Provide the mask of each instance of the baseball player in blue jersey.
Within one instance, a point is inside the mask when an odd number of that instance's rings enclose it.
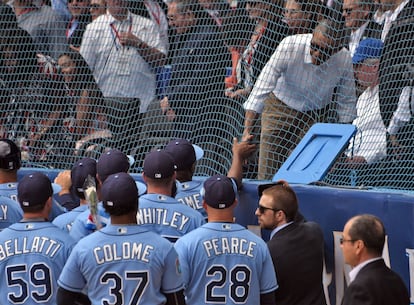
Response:
[[[96,167],[97,193],[99,199],[100,187],[105,180],[109,175],[121,172],[128,172],[131,164],[131,161],[126,154],[117,149],[112,149],[102,154],[98,160]],[[90,210],[88,208],[77,216],[73,222],[70,232],[71,237],[77,241],[86,236],[92,233],[97,229],[96,225],[92,220]],[[109,222],[109,216],[103,207],[100,201],[97,208],[98,220],[101,226],[106,226]],[[144,183],[136,182],[138,187],[139,195],[143,194],[146,190]]]
[[[87,287],[89,299],[93,305],[104,304],[149,304],[156,305],[161,304],[174,305],[185,304],[182,278],[177,254],[172,244],[165,239],[141,226],[137,225],[136,215],[138,208],[138,190],[134,180],[128,173],[118,173],[108,177],[103,184],[101,190],[101,197],[105,210],[110,216],[110,224],[79,241],[75,247],[60,276],[58,282],[59,286],[57,302],[58,305],[73,305],[77,296]]]
[[[96,179],[96,161],[91,158],[83,158],[76,162],[73,166],[70,173],[71,181],[71,192],[77,196],[80,201],[80,205],[72,210],[59,216],[53,220],[53,224],[64,230],[68,232],[71,230],[72,224],[79,214],[87,210],[88,210],[88,202],[85,197],[84,188],[85,181],[89,175],[94,179]]]
[[[184,139],[176,139],[171,141],[166,145],[165,150],[166,152],[170,153],[174,160],[176,167],[176,179],[178,183],[178,191],[175,197],[180,203],[187,205],[201,213],[206,218],[208,217],[203,207],[200,192],[202,185],[202,181],[192,180],[196,165],[196,161],[201,159],[203,157],[204,151],[198,146]]]
[[[203,157],[204,151],[198,146],[184,139],[176,139],[171,141],[166,145],[165,150],[172,155],[176,165],[176,178],[179,183],[178,191],[175,197],[178,201],[189,206],[198,211],[206,218],[208,218],[206,212],[202,205],[202,201],[200,191],[202,188],[203,181],[198,180],[193,180],[193,176],[196,168],[196,161],[201,159]],[[233,140],[232,152],[233,152],[231,168],[229,169],[228,176],[236,179],[238,186],[241,186],[242,178],[242,168],[244,160],[245,160],[256,151],[256,145],[249,142],[239,142],[236,137]]]
[[[49,178],[41,173],[33,173],[23,177],[18,186],[18,199],[23,212],[23,219],[0,232],[0,271],[2,275],[0,279],[1,304],[56,304],[57,280],[70,253],[75,243],[66,232],[62,231],[47,220],[52,204],[53,191]]]
[[[147,154],[144,161],[143,172],[143,178],[147,185],[147,194],[140,197],[140,207],[137,215],[138,223],[152,231],[157,233],[173,242],[185,234],[205,223],[204,217],[200,213],[186,205],[182,204],[172,197],[172,187],[175,182],[175,164],[171,155],[163,150],[156,150]]]
[[[21,152],[17,145],[12,141],[8,139],[0,139],[0,195],[7,197],[17,202],[17,186],[18,184],[17,173],[21,166]],[[64,213],[65,211],[54,199],[52,202],[52,208],[48,217],[49,220],[52,220],[59,215]],[[60,190],[60,185],[52,184],[54,193],[58,193]]]
[[[2,196],[0,196],[0,231],[8,227],[12,224],[18,222],[22,219],[23,215],[23,213],[20,207],[15,201],[10,199],[10,198]]]
[[[205,304],[274,304],[274,294],[278,286],[270,254],[266,243],[260,238],[240,225],[233,223],[233,211],[237,203],[236,195],[237,187],[234,180],[225,176],[217,175],[207,179],[204,183],[203,205],[208,215],[208,223],[178,239],[175,245],[179,258],[184,280],[186,300],[188,304],[198,305]]]

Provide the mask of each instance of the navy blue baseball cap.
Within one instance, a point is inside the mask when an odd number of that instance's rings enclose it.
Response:
[[[1,169],[10,170],[16,170],[20,168],[21,166],[21,152],[17,145],[12,141],[8,139],[0,139],[0,167]]]
[[[139,198],[137,185],[133,177],[124,172],[120,172],[115,174],[108,176],[102,186],[101,191],[101,197],[104,207],[111,210],[118,209],[125,211],[138,208],[138,198]]]
[[[182,170],[189,169],[195,162],[203,157],[204,153],[203,149],[197,145],[191,144],[191,142],[185,139],[177,139],[171,140],[166,146],[164,150],[171,154],[175,162],[177,170]]]
[[[352,63],[355,64],[361,63],[363,61],[368,58],[380,58],[381,56],[382,51],[383,47],[383,42],[379,39],[370,38],[366,38],[366,39],[361,40],[352,58]]]
[[[230,207],[234,202],[236,198],[237,186],[234,180],[230,178],[223,175],[215,175],[205,180],[205,181],[201,190],[201,194],[206,204],[213,208],[218,209],[224,209]]]
[[[84,194],[84,187],[85,181],[89,175],[95,179],[97,171],[97,164],[96,160],[88,157],[79,160],[72,166],[71,173],[71,177],[72,189],[79,198],[85,199]]]
[[[117,149],[111,149],[101,155],[97,162],[97,173],[101,182],[104,182],[106,178],[110,175],[121,172],[128,172],[130,165],[131,159],[124,153]]]
[[[163,150],[158,149],[150,152],[145,156],[143,167],[143,172],[146,177],[153,179],[161,179],[168,178],[173,176],[176,170],[175,162],[172,156],[167,152]]]
[[[24,176],[19,182],[17,188],[17,192],[18,200],[22,207],[31,207],[45,204],[48,198],[52,196],[54,192],[53,191],[52,184],[50,180],[47,176],[39,172],[35,172]]]

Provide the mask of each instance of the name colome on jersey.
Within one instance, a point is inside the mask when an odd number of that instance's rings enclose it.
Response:
[[[149,245],[144,245],[143,243],[129,242],[124,242],[119,244],[115,243],[111,244],[106,244],[102,246],[96,247],[93,250],[95,260],[98,265],[110,262],[125,260],[139,260],[146,263],[149,263],[150,255],[154,248],[153,246]]]

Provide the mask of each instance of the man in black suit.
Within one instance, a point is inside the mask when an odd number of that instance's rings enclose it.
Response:
[[[383,32],[381,37],[384,42],[384,47],[380,61],[380,76],[379,93],[381,113],[386,127],[388,127],[392,116],[397,107],[399,98],[404,87],[409,85],[412,80],[412,73],[414,62],[414,35],[412,34],[414,30],[414,0],[380,0],[382,7],[387,10],[388,17],[385,21]]]
[[[384,45],[380,61],[379,101],[382,118],[386,127],[390,127],[390,122],[397,108],[401,96],[404,89],[409,86],[413,87],[414,79],[414,0],[380,0],[382,6],[387,12],[382,37]],[[400,129],[396,135],[396,140],[389,141],[388,157],[394,162],[388,162],[384,167],[385,174],[383,178],[387,186],[409,189],[414,189],[414,183],[411,178],[411,174],[414,168],[414,136],[414,112],[411,120]]]
[[[345,262],[354,268],[350,273],[350,284],[345,291],[344,296],[342,301],[342,305],[366,305],[370,304],[381,305],[406,305],[410,304],[408,292],[406,287],[399,275],[387,267],[382,257],[382,254],[385,241],[385,230],[383,224],[380,219],[372,215],[365,214],[356,216],[350,219],[345,225],[343,232],[343,236],[340,240],[342,250]]]
[[[260,201],[256,213],[261,228],[272,230],[268,245],[273,262],[279,286],[275,293],[276,305],[326,305],[322,281],[324,250],[324,240],[322,231],[318,224],[296,219],[298,212],[298,201],[295,193],[285,180],[279,182],[259,186]]]

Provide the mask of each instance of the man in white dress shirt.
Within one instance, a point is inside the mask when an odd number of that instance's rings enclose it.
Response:
[[[149,19],[131,13],[128,9],[128,2],[124,0],[107,0],[107,14],[100,16],[87,26],[81,45],[80,52],[90,67],[99,86],[106,100],[107,114],[111,131],[115,132],[115,138],[119,141],[125,140],[127,136],[138,132],[140,118],[138,114],[146,112],[148,106],[155,97],[156,87],[155,68],[164,64],[167,46],[161,40],[158,26]],[[116,147],[123,150],[128,149],[118,143]]]
[[[245,120],[244,141],[249,135],[255,120],[261,114],[261,133],[258,179],[271,179],[276,172],[307,131],[314,123],[324,121],[329,108],[335,103],[337,117],[339,122],[346,123],[350,122],[356,117],[356,110],[355,83],[351,57],[348,50],[342,47],[342,28],[332,21],[322,20],[312,34],[302,34],[289,36],[282,41],[262,71],[248,99],[244,105],[246,111]]]

